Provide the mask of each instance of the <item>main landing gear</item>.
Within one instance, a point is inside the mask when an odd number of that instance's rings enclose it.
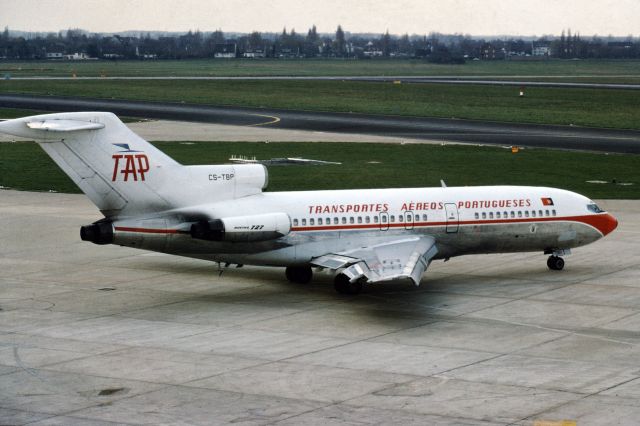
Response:
[[[312,270],[310,266],[288,266],[285,271],[286,278],[291,282],[301,284],[306,284],[310,282],[312,278],[313,274]]]
[[[565,264],[564,259],[558,256],[553,255],[548,258],[547,263],[548,268],[552,270],[558,270],[558,271],[563,269]]]
[[[350,282],[349,277],[344,274],[337,274],[334,279],[334,287],[337,292],[343,294],[352,295],[356,295],[360,293],[362,289],[363,285],[361,280],[357,280],[353,282]]]

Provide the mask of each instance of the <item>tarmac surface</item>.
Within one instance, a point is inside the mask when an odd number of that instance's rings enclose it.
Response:
[[[640,131],[603,129],[568,126],[533,125],[462,120],[323,112],[252,108],[226,107],[180,103],[162,103],[83,98],[72,98],[2,94],[0,98],[0,105],[4,107],[34,109],[50,111],[109,111],[124,116],[211,123],[244,126],[256,126],[283,129],[371,135],[445,142],[458,142],[507,146],[515,145],[522,146],[640,154]]]
[[[65,425],[150,424],[226,424],[329,425],[333,424],[532,425],[537,421],[576,420],[578,425],[636,425],[640,415],[640,201],[604,201],[599,203],[619,218],[620,227],[602,241],[573,251],[563,272],[549,271],[542,253],[461,257],[432,264],[419,289],[405,285],[373,286],[355,298],[335,294],[329,276],[319,273],[312,284],[304,286],[287,283],[281,269],[252,267],[227,270],[220,276],[216,264],[113,246],[97,246],[79,240],[79,227],[100,218],[97,209],[82,195],[4,191],[0,197],[0,424]]]

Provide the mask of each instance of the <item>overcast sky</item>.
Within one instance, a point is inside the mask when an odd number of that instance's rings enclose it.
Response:
[[[357,32],[424,34],[429,32],[458,33],[481,35],[530,35],[559,34],[564,29],[569,28],[583,35],[629,35],[640,36],[640,0],[345,0],[129,0],[0,0],[0,26],[15,30],[38,31],[55,31],[71,28],[79,28],[95,32],[113,32],[131,30],[185,31],[191,29],[247,32],[254,31],[281,31],[284,26],[304,34],[314,23],[320,32],[334,32],[339,23],[346,31]]]

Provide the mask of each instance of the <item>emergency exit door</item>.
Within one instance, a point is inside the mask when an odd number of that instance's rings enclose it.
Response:
[[[458,231],[459,223],[459,216],[457,206],[453,203],[445,203],[446,223],[446,233],[455,233]]]

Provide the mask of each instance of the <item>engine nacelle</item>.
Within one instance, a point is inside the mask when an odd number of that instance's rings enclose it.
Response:
[[[271,213],[258,215],[238,216],[207,221],[199,221],[191,226],[190,233],[193,238],[211,241],[248,242],[254,242],[271,240],[279,238],[288,234],[291,228],[291,222],[289,216],[284,213]]]
[[[114,239],[114,233],[113,224],[110,222],[98,222],[93,224],[84,226],[81,227],[80,232],[81,239],[84,241],[89,241],[100,245],[111,244]]]

